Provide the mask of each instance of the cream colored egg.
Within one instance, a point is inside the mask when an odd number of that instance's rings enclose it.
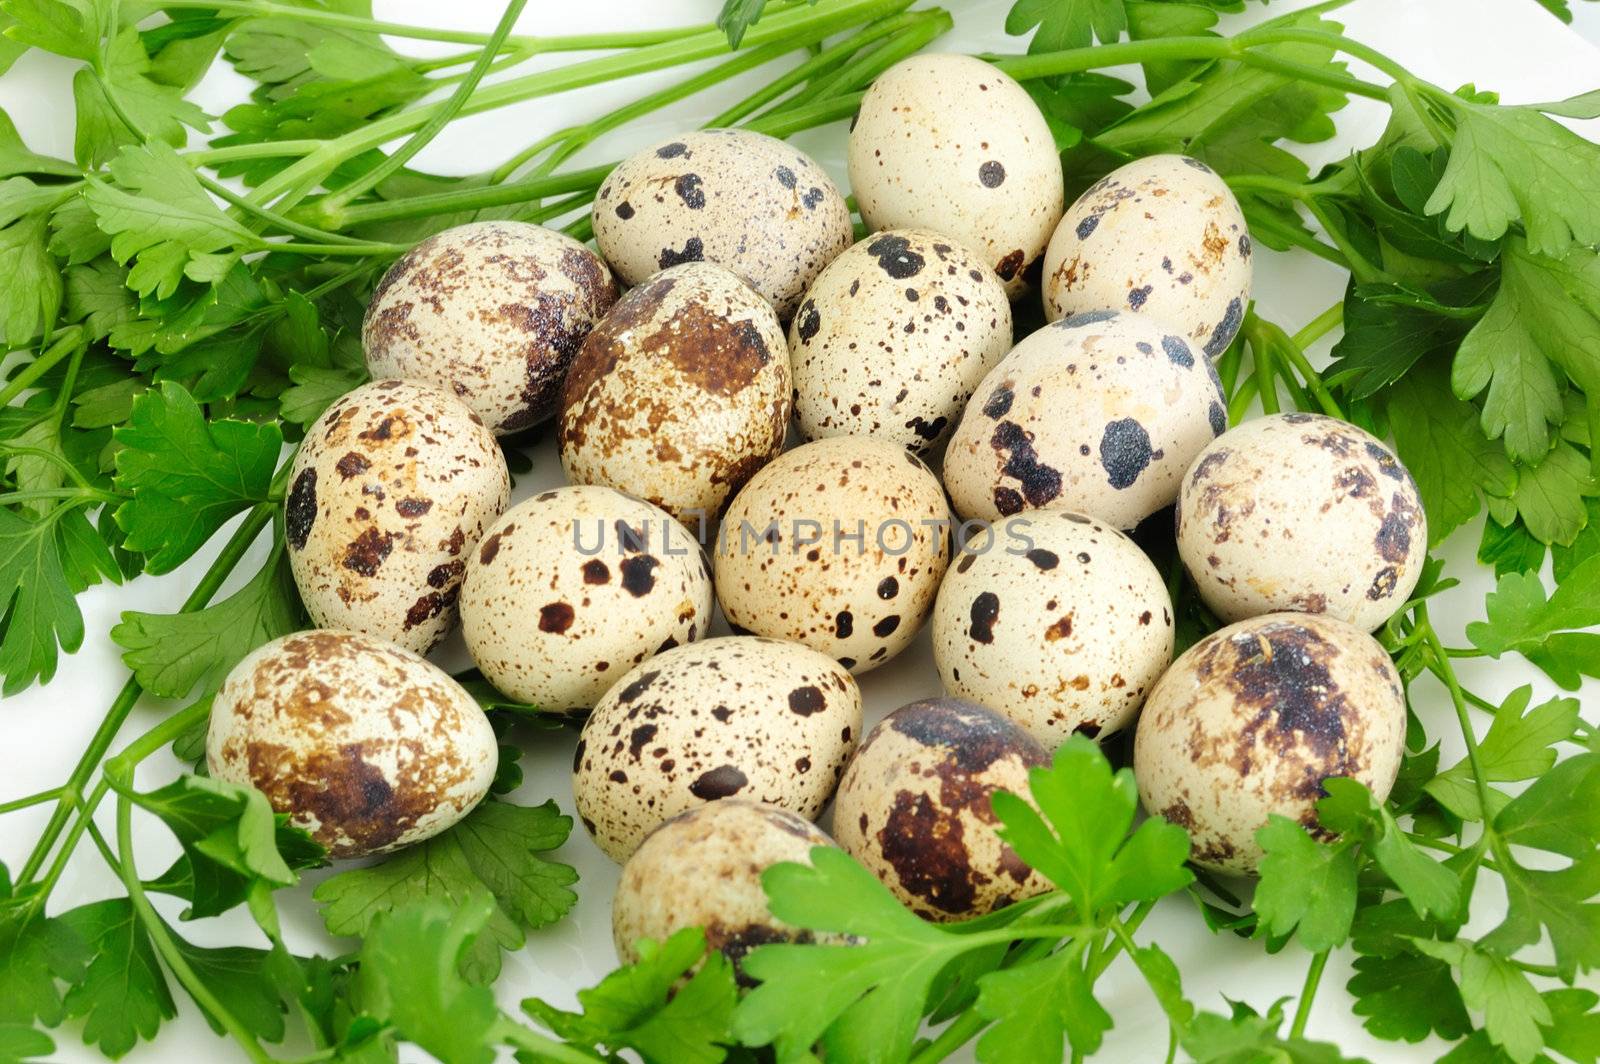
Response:
[[[1400,679],[1386,651],[1366,633],[1331,618],[1299,614],[1270,614],[1231,625],[1203,639],[1178,658],[1152,691],[1138,722],[1134,747],[1134,768],[1144,809],[1189,830],[1194,863],[1219,872],[1254,873],[1263,855],[1254,835],[1274,813],[1316,828],[1316,805],[1327,777],[1350,777],[1364,784],[1381,803],[1394,785],[1403,753],[1407,713]]]
[[[728,621],[738,629],[813,646],[857,674],[874,669],[906,648],[925,621],[947,564],[949,516],[942,488],[927,467],[899,445],[864,437],[832,437],[790,450],[757,473],[731,502],[719,531],[715,561],[717,595]]]
[[[430,838],[457,823],[487,794],[497,769],[498,745],[489,720],[469,694],[448,675],[413,652],[381,639],[345,631],[315,630],[286,635],[259,648],[235,665],[213,700],[206,746],[208,771],[215,779],[260,789],[274,809],[310,834],[337,859],[385,852]]]
[[[813,847],[834,845],[827,835],[801,816],[776,806],[730,798],[692,808],[666,821],[646,838],[625,864],[612,902],[613,937],[621,964],[638,962],[637,941],[646,938],[659,942],[688,927],[703,928],[708,948],[721,951],[737,968],[751,949],[768,943],[817,941],[819,936],[779,920],[770,913],[760,876],[771,866],[782,863],[809,864]]]
[[[447,389],[479,413],[497,434],[525,429],[554,415],[565,373],[585,335],[617,298],[617,286],[606,263],[577,240],[540,226],[510,220],[467,223],[427,238],[392,265],[375,290],[363,323],[362,339],[371,376],[413,379]]]
[[[980,384],[953,436],[944,461],[945,484],[955,509],[964,518],[996,519],[1030,509],[1057,507],[1089,515],[1126,530],[1175,500],[1184,470],[1196,454],[1227,427],[1220,383],[1209,361],[1149,317],[1105,311],[1062,319],[1025,338]]]
[[[509,503],[510,480],[503,453],[477,414],[445,392],[428,385],[389,379],[367,384],[336,400],[309,428],[292,466],[285,508],[285,538],[294,579],[314,624],[375,635],[421,653],[433,648],[455,625],[459,590],[468,555],[488,525]]]
[[[861,695],[851,675],[829,657],[794,643],[736,635],[668,650],[630,672],[601,700],[585,724],[574,762],[574,792],[578,814],[602,850],[620,862],[661,822],[689,808],[731,797],[763,802],[814,820],[831,796],[862,728]]]
[[[946,690],[1000,712],[1027,730],[1046,750],[1054,750],[1075,732],[1099,738],[1128,726],[1173,655],[1174,633],[1171,601],[1159,571],[1132,539],[1101,522],[1064,510],[1041,510],[1009,518],[969,541],[951,565],[941,586],[932,621],[934,658]]]
[[[491,527],[469,559],[461,593],[463,632],[468,649],[486,679],[503,693],[548,712],[561,713],[592,707],[619,678],[652,654],[696,639],[706,633],[712,617],[712,586],[702,550],[680,523],[658,508],[608,487],[572,486],[541,492],[510,509]]]
[[[588,336],[567,378],[560,421],[560,459],[571,483],[607,484],[656,504],[694,528],[719,516],[728,497],[782,449],[791,405],[791,374],[784,333],[771,306],[726,269],[709,263],[689,263],[666,270],[626,294]]]
[[[921,229],[880,232],[858,243],[830,263],[811,286],[790,328],[789,343],[794,367],[795,411],[798,428],[807,439],[856,434],[886,439],[925,454],[946,440],[977,383],[1011,349],[1012,313],[1002,284],[982,261],[950,239]]]
[[[871,730],[845,772],[835,803],[834,822],[838,844],[873,873],[912,910],[930,920],[947,921],[979,916],[1050,889],[1050,882],[1029,867],[999,837],[990,798],[997,789],[1028,796],[1028,770],[1048,764],[1048,755],[1027,733],[998,713],[960,699],[947,697],[914,702],[892,712]]]
[[[850,244],[853,230],[844,197],[819,165],[803,153],[780,140],[745,129],[713,129],[682,134],[645,149],[622,161],[601,184],[593,204],[593,226],[599,250],[628,284],[638,284],[660,270],[685,262],[708,260],[728,268],[774,305],[780,317],[788,320],[806,287],[823,267]]]
[[[1043,290],[1046,315],[1049,320],[1105,308],[1149,315],[1178,330],[1195,349],[1214,359],[1228,347],[1248,308],[1252,279],[1252,246],[1242,210],[1225,181],[1201,161],[1182,155],[1156,155],[1130,162],[1099,181],[1071,206],[1056,228],[1045,256]]]
[[[978,251],[1005,284],[1012,299],[1025,290],[1024,273],[1040,258],[1064,209],[1063,171],[1050,129],[1037,105],[1017,82],[988,63],[965,55],[925,53],[902,60],[877,77],[864,96],[848,144],[849,179],[863,219],[871,229],[923,228],[942,233]]]

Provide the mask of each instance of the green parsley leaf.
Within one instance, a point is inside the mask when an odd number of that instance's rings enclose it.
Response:
[[[1571,739],[1580,717],[1577,699],[1552,699],[1528,711],[1533,689],[1525,685],[1512,692],[1497,711],[1492,725],[1477,746],[1484,782],[1512,782],[1536,778],[1549,770],[1557,762],[1554,744]],[[1428,782],[1424,789],[1451,812],[1465,820],[1482,820],[1483,816],[1470,762],[1465,759]],[[1501,795],[1500,804],[1491,809],[1491,815],[1498,813],[1508,799]],[[1502,792],[1490,790],[1492,796]]]
[[[1508,525],[1502,525],[1491,517],[1485,522],[1477,554],[1478,561],[1493,566],[1497,577],[1514,572],[1520,573],[1537,572],[1542,566],[1547,550],[1546,545],[1531,534],[1520,520],[1514,520]]]
[[[8,114],[0,109],[0,178],[20,174],[48,175],[75,179],[82,175],[79,168],[65,161],[33,152],[25,143]],[[5,42],[0,42],[1,49]]]
[[[1342,840],[1331,845],[1318,842],[1296,821],[1274,814],[1255,836],[1265,852],[1260,869],[1261,878],[1254,896],[1254,908],[1259,918],[1258,931],[1276,940],[1295,932],[1304,947],[1315,952],[1339,946],[1347,939],[1356,909],[1358,854],[1353,842]]]
[[[1243,1064],[1247,1062],[1270,1062],[1274,1064],[1367,1064],[1362,1058],[1346,1058],[1335,1045],[1294,1037],[1283,1037],[1278,1033],[1284,1020],[1281,999],[1273,1005],[1265,1015],[1260,1015],[1243,1002],[1232,1002],[1231,1015],[1226,1017],[1213,1013],[1201,1013],[1195,1016],[1183,1039],[1183,1046],[1198,1064]]]
[[[1514,573],[1502,576],[1484,603],[1487,620],[1468,624],[1465,633],[1474,646],[1496,658],[1512,650],[1520,653],[1565,689],[1577,690],[1583,675],[1600,676],[1600,634],[1576,630],[1600,624],[1600,556],[1578,565],[1548,598],[1538,574]]]
[[[1565,441],[1560,441],[1536,466],[1520,468],[1513,500],[1522,521],[1537,540],[1557,545],[1572,542],[1587,523],[1588,516],[1585,498],[1600,495],[1600,482],[1594,477],[1589,460]]]
[[[736,49],[740,46],[744,35],[750,25],[758,21],[765,7],[766,0],[725,0],[716,20],[717,27],[722,30],[727,37],[731,48]]]
[[[24,906],[4,905],[0,907],[0,1023],[32,1024],[35,1020],[47,1026],[57,1026],[66,1014],[57,980],[72,984],[80,979],[89,960],[89,949],[70,926],[57,919],[28,915]]]
[[[29,1025],[0,1022],[0,1062],[7,1064],[14,1062],[27,1062],[47,1058],[56,1051],[55,1043],[49,1035]]]
[[[1507,959],[1462,940],[1447,942],[1419,940],[1416,945],[1424,953],[1451,964],[1459,973],[1461,997],[1468,1008],[1483,1015],[1483,1027],[1490,1040],[1519,1064],[1531,1062],[1545,1045],[1541,1027],[1552,1022],[1551,1011],[1526,976]]]
[[[47,248],[47,216],[41,213],[25,216],[0,231],[0,259],[7,264],[7,281],[0,299],[0,339],[9,347],[25,346],[38,337],[45,325],[57,314],[63,294],[60,270]]]
[[[98,41],[98,29],[88,11],[80,3],[69,3],[62,0],[5,0],[0,9],[13,21],[7,31],[7,36],[19,42],[67,57],[85,60],[95,58]]]
[[[1074,1054],[1089,1056],[1099,1049],[1105,1033],[1112,1028],[1112,1018],[1093,996],[1093,985],[1085,969],[1081,948],[1066,948],[1036,963],[989,972],[980,978],[976,1008],[979,1014],[997,1022],[978,1040],[978,1058],[986,1064],[1025,1064],[1062,1058],[1063,1037],[1069,1039]]]
[[[108,257],[98,257],[87,263],[69,266],[65,273],[65,320],[84,322],[92,338],[97,339],[107,336],[115,327],[135,320],[138,314],[137,303],[126,285],[127,272]],[[127,419],[127,412],[111,420],[102,422],[97,427],[107,427]]]
[[[270,954],[262,949],[235,946],[211,948],[199,947],[171,933],[179,953],[233,1017],[239,1020],[258,1037],[269,1042],[281,1042],[285,1033],[282,999],[267,967]],[[220,1037],[226,1031],[207,1014],[206,1020]]]
[[[1029,44],[1029,53],[1045,52],[1087,47],[1097,39],[1104,43],[1116,41],[1128,26],[1127,14],[1122,0],[1016,0],[1008,13],[1004,26],[1007,33],[1020,36],[1038,27]]]
[[[1449,1040],[1460,1038],[1471,1029],[1471,1020],[1463,1004],[1449,965],[1440,959],[1414,952],[1404,952],[1388,956],[1359,956],[1353,963],[1354,973],[1346,987],[1356,1000],[1351,1010],[1363,1019],[1363,1026],[1376,1037],[1418,1043],[1432,1033]]]
[[[76,105],[75,158],[84,168],[97,168],[112,160],[122,146],[139,144],[147,137],[163,146],[182,147],[187,137],[186,126],[205,132],[210,129],[207,115],[197,106],[184,98],[180,90],[150,80],[150,64],[136,28],[128,26],[109,40],[104,77],[122,110],[138,129],[130,129],[106,95],[106,84],[89,68],[80,69],[74,77],[73,90]]]
[[[73,594],[89,584],[83,574],[102,569],[107,557],[105,545],[91,528],[82,536],[86,522],[79,509],[58,509],[41,518],[28,517],[14,509],[0,508],[0,603],[9,604],[0,641],[0,676],[4,676],[4,694],[11,695],[37,681],[46,682],[55,674],[59,650],[71,654],[81,646],[84,633],[83,618]],[[116,570],[114,561],[106,575]]]
[[[92,951],[93,956],[80,981],[76,981],[64,999],[67,1015],[84,1019],[84,1042],[97,1046],[103,1054],[114,1059],[126,1054],[141,1039],[152,1040],[163,1022],[176,1016],[176,1007],[154,951],[127,898],[113,898],[72,909],[59,917]]]
[[[1590,497],[1585,500],[1586,518],[1582,531],[1568,544],[1555,544],[1551,550],[1553,576],[1557,583],[1565,581],[1576,568],[1589,558],[1600,553],[1600,497]]]
[[[1461,904],[1460,884],[1455,874],[1414,846],[1384,804],[1377,801],[1365,786],[1353,779],[1331,778],[1321,784],[1328,796],[1318,802],[1318,819],[1324,827],[1346,838],[1359,838],[1363,846],[1421,917],[1447,917],[1457,912]]]
[[[1579,988],[1564,988],[1543,992],[1543,997],[1552,1014],[1553,1021],[1546,1031],[1546,1041],[1550,1048],[1581,1064],[1594,1064],[1600,1057],[1600,1012],[1594,1011],[1596,1004],[1600,1004],[1600,996],[1590,990]]]

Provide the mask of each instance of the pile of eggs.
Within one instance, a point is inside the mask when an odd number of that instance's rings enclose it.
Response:
[[[1267,416],[1230,430],[1214,359],[1231,343],[1249,304],[1252,248],[1242,212],[1222,179],[1195,158],[1156,155],[1114,170],[1066,207],[1061,162],[1042,114],[1017,83],[976,58],[919,54],[888,70],[866,94],[849,140],[848,172],[867,235],[855,241],[845,197],[815,162],[785,143],[743,130],[704,130],[657,143],[618,164],[598,190],[591,215],[599,252],[537,225],[484,220],[435,234],[394,264],[374,294],[362,334],[373,382],[337,400],[309,429],[292,469],[284,526],[294,577],[316,629],[275,641],[243,660],[216,697],[207,755],[215,776],[254,785],[340,857],[382,852],[447,829],[488,793],[496,736],[463,688],[423,656],[457,627],[480,673],[506,697],[582,722],[571,772],[577,813],[598,846],[625,866],[613,908],[619,952],[694,924],[735,960],[760,942],[808,937],[767,914],[759,871],[834,842],[812,823],[832,804],[835,840],[919,914],[942,921],[982,914],[1050,887],[999,838],[990,799],[998,788],[1026,794],[1028,774],[1073,734],[1101,738],[1135,726],[1134,767],[1145,809],[1189,829],[1198,865],[1249,874],[1262,857],[1253,835],[1272,812],[1312,825],[1323,778],[1350,775],[1383,798],[1396,778],[1406,720],[1399,677],[1370,632],[1405,602],[1419,576],[1428,537],[1414,482],[1384,445],[1353,425],[1311,414]],[[1173,582],[1126,533],[1171,507],[1187,576],[1225,627],[1174,658]],[[901,655],[926,627],[944,694],[897,708],[867,729],[860,677]],[[510,503],[510,479],[496,436],[550,422],[568,484]],[[1012,300],[1042,297],[1047,325],[1013,343]]]

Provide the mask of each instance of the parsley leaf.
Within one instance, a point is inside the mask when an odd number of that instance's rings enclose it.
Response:
[[[37,680],[47,681],[55,674],[59,650],[73,654],[81,645],[84,633],[82,614],[73,596],[103,576],[117,581],[121,575],[104,539],[91,527],[80,506],[63,505],[37,518],[10,508],[0,508],[0,610],[9,604],[0,639],[0,676],[4,677],[3,693],[12,694]]]
[[[1112,1018],[1093,996],[1093,984],[1084,966],[1081,948],[1066,948],[1036,963],[989,972],[979,979],[978,1014],[996,1021],[977,1043],[978,1057],[987,1064],[1023,1064],[1061,1058],[1063,1035],[1069,1039],[1073,1052],[1087,1057],[1100,1047],[1104,1034],[1112,1028]]]
[[[1577,690],[1583,675],[1600,676],[1600,634],[1572,629],[1585,629],[1600,623],[1600,555],[1578,565],[1548,598],[1538,574],[1514,573],[1503,575],[1485,601],[1486,621],[1468,623],[1465,634],[1475,647],[1496,658],[1512,650],[1520,653],[1566,690]]]
[[[0,1023],[31,1024],[36,1020],[47,1026],[59,1025],[65,1013],[62,996],[56,980],[72,983],[80,979],[89,959],[87,947],[71,927],[57,919],[28,914],[24,906],[0,905]]]
[[[176,1006],[151,945],[127,898],[114,898],[75,908],[59,917],[92,950],[93,956],[80,980],[75,982],[64,999],[67,1015],[84,1019],[83,1039],[112,1059],[124,1055],[141,1039],[153,1039],[162,1022],[176,1016]]]
[[[1358,838],[1383,872],[1406,898],[1415,912],[1422,917],[1447,917],[1457,912],[1461,904],[1460,882],[1453,872],[1415,847],[1384,804],[1377,801],[1366,787],[1354,779],[1331,778],[1321,784],[1328,796],[1318,802],[1318,818],[1322,825],[1346,838]]]
[[[27,1025],[0,1022],[0,1060],[8,1064],[48,1058],[56,1049],[53,1039],[45,1033]]]
[[[204,111],[184,98],[181,90],[157,83],[149,77],[150,64],[136,28],[129,25],[110,39],[103,75],[123,112],[133,121],[137,129],[130,129],[106,96],[106,86],[91,68],[79,69],[72,82],[76,105],[75,158],[84,168],[97,168],[112,160],[122,146],[139,144],[144,136],[153,138],[152,143],[181,147],[187,138],[186,126],[207,132],[210,124]]]
[[[1363,1026],[1373,1035],[1388,1040],[1419,1042],[1432,1033],[1451,1040],[1464,1036],[1472,1027],[1448,964],[1436,958],[1409,951],[1386,956],[1362,955],[1353,962],[1354,972],[1346,987],[1356,1000],[1351,1011],[1363,1018]]]
[[[1533,536],[1542,542],[1558,545],[1572,542],[1588,521],[1585,498],[1600,495],[1600,483],[1594,476],[1588,459],[1565,441],[1560,441],[1535,467],[1520,467],[1517,486],[1513,498],[1518,514]]]
[[[1552,699],[1528,711],[1533,689],[1525,684],[1511,693],[1497,711],[1492,725],[1477,746],[1485,782],[1512,782],[1536,778],[1552,768],[1557,756],[1552,745],[1571,739],[1579,719],[1579,703],[1574,699]],[[1457,816],[1467,821],[1484,819],[1470,762],[1464,759],[1424,785],[1427,793]],[[1490,813],[1498,813],[1508,799],[1503,799]],[[1491,797],[1502,793],[1491,789]]]
[[[1450,964],[1458,970],[1461,997],[1468,1008],[1483,1015],[1483,1027],[1489,1039],[1504,1050],[1512,1060],[1522,1064],[1532,1061],[1544,1046],[1544,1037],[1540,1027],[1553,1022],[1549,1007],[1525,975],[1506,958],[1463,940],[1448,942],[1419,940],[1416,945],[1424,953]]]
[[[1088,47],[1097,39],[1105,44],[1117,40],[1129,24],[1123,0],[1016,0],[1008,14],[1004,26],[1008,34],[1021,35],[1037,27],[1029,46],[1029,53],[1045,52]]]
[[[38,337],[45,323],[54,317],[60,305],[63,292],[60,270],[47,248],[47,217],[40,213],[25,216],[0,230],[0,257],[7,265],[7,280],[0,298],[0,338],[7,346],[24,346]]]
[[[1274,814],[1255,836],[1265,852],[1260,868],[1260,880],[1253,898],[1261,932],[1274,939],[1296,933],[1302,945],[1313,952],[1340,946],[1348,936],[1356,908],[1359,862],[1357,850],[1351,840],[1325,844],[1313,839],[1297,821]]]

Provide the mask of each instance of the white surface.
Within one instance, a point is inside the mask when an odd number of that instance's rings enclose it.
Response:
[[[1452,88],[1465,81],[1500,90],[1509,103],[1556,98],[1592,89],[1600,79],[1600,53],[1526,0],[1364,0],[1339,13],[1352,35],[1392,54],[1419,74]],[[0,799],[60,784],[125,675],[106,633],[123,608],[176,609],[210,559],[207,555],[171,576],[92,590],[81,598],[89,634],[83,651],[64,662],[54,683],[7,700],[0,718]],[[578,908],[558,925],[531,935],[527,950],[507,956],[497,993],[508,1010],[532,993],[569,1006],[575,989],[595,981],[615,964],[609,932],[609,900],[617,869],[591,845],[580,827],[559,856],[582,874]],[[1138,937],[1159,942],[1179,962],[1190,998],[1210,1010],[1225,1008],[1221,994],[1264,1008],[1299,989],[1307,957],[1295,947],[1269,958],[1257,943],[1208,933],[1189,904],[1178,899],[1159,907]],[[683,74],[668,72],[579,94],[535,101],[453,124],[417,161],[422,167],[458,173],[487,168],[556,126],[598,114]],[[71,157],[70,63],[30,54],[0,84],[0,101],[34,149]],[[532,4],[519,30],[538,34],[686,23],[709,18],[716,0],[612,0],[607,5]],[[1258,259],[1258,297],[1263,315],[1295,328],[1340,296],[1343,277],[1316,259],[1263,252]],[[1117,1022],[1098,1060],[1160,1060],[1166,1028],[1143,982],[1121,961],[1101,981],[1098,994]],[[1308,1032],[1381,1062],[1433,1061],[1444,1049],[1437,1041],[1413,1047],[1373,1040],[1361,1028],[1342,987],[1349,973],[1347,952],[1330,963]],[[763,69],[594,145],[571,165],[603,161],[661,134],[692,126],[772,76]],[[925,632],[909,652],[864,679],[869,723],[906,701],[939,691]],[[1474,521],[1442,551],[1464,584],[1433,609],[1446,642],[1460,643],[1463,624],[1479,616],[1491,576],[1471,560],[1479,525]],[[573,733],[524,737],[526,782],[516,798],[533,803],[553,796],[570,812],[569,768]],[[233,1059],[231,1046],[218,1042],[185,998],[178,1019],[127,1060]],[[955,1],[957,28],[936,46],[948,50],[1017,49],[1001,29],[1007,0]],[[500,11],[494,0],[461,0],[449,5],[399,0],[377,4],[380,17],[487,31]],[[308,894],[324,872],[279,897],[292,945],[303,951],[337,952],[350,945],[325,936]],[[55,893],[53,912],[120,891],[86,843]],[[1544,677],[1521,663],[1462,662],[1465,682],[1493,699],[1530,680],[1540,699],[1556,692]],[[1340,114],[1340,139],[1305,150],[1314,167],[1374,138],[1387,112],[1363,100]],[[0,858],[16,869],[43,823],[43,809],[8,815],[0,835]],[[1439,690],[1423,680],[1415,686],[1418,708],[1435,736],[1445,737],[1445,764],[1462,755]],[[240,913],[181,929],[204,944],[260,941],[248,918]],[[175,849],[160,825],[141,820],[136,832],[144,872],[161,869]],[[796,138],[843,181],[843,125]],[[196,96],[214,114],[238,100],[245,85],[220,65]],[[559,465],[548,443],[536,456],[537,472],[518,483],[517,497],[559,481]],[[56,1033],[60,1061],[96,1060],[71,1023]],[[1474,925],[1485,929],[1497,922],[1504,903],[1496,887],[1480,889]],[[135,711],[122,740],[140,733],[173,707],[147,704]],[[1600,5],[1574,0],[1579,27],[1600,42]],[[147,784],[168,779],[177,766],[163,755],[144,766]],[[458,643],[436,657],[451,669],[467,664]],[[157,902],[175,920],[180,905]],[[110,829],[109,802],[99,820]]]

